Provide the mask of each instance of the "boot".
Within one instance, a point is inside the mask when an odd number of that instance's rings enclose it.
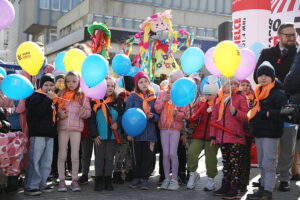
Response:
[[[223,195],[223,199],[239,199],[242,197],[240,197],[238,192],[239,188],[239,185],[235,183],[232,183],[230,187],[230,190],[226,193]]]
[[[230,182],[225,180],[222,180],[222,184],[220,188],[216,191],[213,193],[217,196],[221,196],[227,193],[227,191],[228,193],[231,187],[230,186]]]
[[[261,198],[263,194],[264,190],[264,187],[259,187],[259,190],[255,192],[252,194],[248,194],[247,196],[247,200],[257,200]]]
[[[104,181],[104,189],[108,191],[113,191],[114,189],[112,185],[111,178],[111,176],[105,176]]]
[[[7,183],[6,192],[16,192],[18,189],[18,176],[8,176],[7,179]]]
[[[103,179],[104,181],[103,176],[97,176],[95,177],[95,181],[94,190],[97,191],[102,191],[103,189]]]
[[[122,184],[124,184],[124,180],[122,178],[122,172],[114,172],[113,175],[113,180],[112,178],[113,182],[113,183]]]
[[[125,181],[129,182],[133,181],[133,174],[132,170],[129,170],[126,174],[126,176]]]

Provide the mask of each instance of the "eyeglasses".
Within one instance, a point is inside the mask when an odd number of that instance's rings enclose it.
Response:
[[[290,34],[280,33],[281,35],[285,35],[287,39],[288,38],[294,38],[298,35],[296,34]]]

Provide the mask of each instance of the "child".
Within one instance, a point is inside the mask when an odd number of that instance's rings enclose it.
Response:
[[[210,131],[211,145],[220,144],[223,161],[223,174],[222,185],[219,190],[215,191],[215,195],[222,196],[226,199],[238,198],[238,192],[240,184],[241,167],[242,149],[245,143],[245,133],[243,129],[243,123],[247,121],[247,113],[249,109],[245,95],[238,91],[239,82],[234,78],[227,78],[219,92],[214,105],[210,124],[211,126]]]
[[[56,127],[55,110],[53,110],[53,99],[55,98],[54,87],[54,77],[50,74],[46,74],[41,77],[40,82],[40,89],[33,93],[33,95],[26,100],[27,120],[29,131],[30,140],[29,159],[26,171],[25,185],[24,186],[25,190],[24,194],[33,196],[40,195],[42,191],[49,192],[54,189],[46,185],[46,181],[49,175],[51,170],[51,166],[53,150],[53,138],[57,133]]]
[[[66,88],[59,94],[60,98],[58,101],[58,115],[59,119],[58,126],[58,140],[59,144],[58,163],[58,170],[60,182],[59,181],[58,191],[67,191],[65,180],[65,162],[67,154],[68,145],[69,139],[71,146],[72,172],[72,180],[71,187],[72,191],[80,191],[81,189],[78,182],[79,156],[79,152],[81,135],[84,125],[84,119],[90,117],[91,110],[89,100],[80,90],[79,85],[80,76],[77,71],[71,70],[66,74],[65,79],[65,84]]]
[[[210,128],[209,126],[209,122],[211,118],[211,114],[214,100],[219,90],[218,82],[218,78],[212,77],[208,84],[204,84],[203,91],[204,97],[197,103],[193,110],[192,115],[190,119],[190,123],[196,123],[196,127],[193,133],[191,143],[189,147],[188,154],[188,162],[187,164],[190,175],[189,180],[187,186],[188,189],[193,189],[196,183],[200,177],[196,171],[198,167],[199,156],[204,149],[205,151],[205,158],[206,168],[208,179],[204,189],[206,191],[211,191],[215,189],[214,178],[218,174],[217,165],[217,158],[218,146],[210,146],[210,139],[209,132]]]
[[[160,92],[157,100],[155,104],[155,109],[158,114],[160,114],[159,126],[162,146],[163,150],[163,162],[165,179],[161,185],[161,189],[176,190],[179,188],[178,181],[178,161],[177,150],[180,137],[180,131],[183,126],[183,121],[186,117],[187,113],[187,107],[176,107],[172,102],[170,98],[170,90],[174,82],[178,79],[185,77],[181,70],[174,70],[170,73],[169,82],[169,89]],[[170,161],[171,163],[172,177],[170,177]]]
[[[280,83],[275,80],[275,72],[273,67],[267,60],[261,64],[257,70],[256,75],[259,84],[255,87],[255,98],[254,107],[249,111],[248,116],[250,120],[250,124],[252,127],[252,134],[255,138],[258,160],[261,172],[260,189],[256,193],[248,195],[246,199],[272,199],[272,193],[275,187],[276,179],[276,175],[277,151],[279,140],[283,132],[283,123],[280,119],[280,112],[281,108],[287,101],[285,94]]]
[[[95,146],[94,150],[95,152],[95,168],[96,174],[94,191],[103,191],[103,182],[104,184],[104,189],[109,191],[113,191],[113,187],[111,183],[111,179],[113,168],[113,163],[114,155],[116,144],[116,137],[119,137],[119,129],[121,122],[120,120],[123,113],[123,107],[121,101],[117,97],[115,92],[116,84],[113,78],[108,76],[106,79],[107,85],[107,89],[106,94],[103,100],[92,100],[91,105],[92,109],[93,109],[91,117],[89,120],[89,128],[91,136],[94,138]]]
[[[129,188],[136,188],[140,187],[141,189],[148,190],[149,188],[149,184],[148,180],[153,170],[154,145],[157,140],[156,132],[155,127],[155,122],[158,122],[159,116],[154,109],[154,105],[156,98],[153,90],[150,90],[150,82],[148,76],[143,72],[141,71],[136,74],[134,78],[135,86],[135,92],[131,93],[127,100],[126,105],[126,110],[132,108],[138,108],[142,109],[145,113],[147,117],[147,124],[145,130],[138,136],[134,137],[133,148],[132,148],[134,155],[133,157],[134,161],[133,170],[133,174],[134,180],[130,183]],[[133,137],[128,137],[128,141],[133,141]]]

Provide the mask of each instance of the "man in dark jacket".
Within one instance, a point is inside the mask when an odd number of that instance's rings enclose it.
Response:
[[[259,59],[257,65],[254,76],[258,67],[261,63],[265,61],[269,61],[275,69],[275,75],[279,81],[283,82],[292,65],[297,48],[296,47],[296,31],[293,23],[285,23],[280,25],[278,32],[279,43],[276,46],[269,48],[263,50]],[[278,163],[277,167],[277,171],[280,175],[279,178],[280,182],[279,191],[290,191],[289,182],[291,176],[290,172],[293,162],[295,148],[296,136],[296,129],[295,125],[289,124],[285,124],[282,137],[280,139],[280,154]],[[256,76],[254,79],[257,82]]]

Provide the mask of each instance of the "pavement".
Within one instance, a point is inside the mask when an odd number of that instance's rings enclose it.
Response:
[[[185,186],[181,186],[177,191],[169,191],[159,190],[157,184],[159,179],[158,170],[158,161],[156,164],[155,175],[150,178],[151,185],[151,189],[147,191],[138,189],[129,189],[127,181],[124,185],[114,184],[114,191],[110,192],[106,191],[97,192],[93,190],[94,183],[92,178],[90,178],[89,184],[82,186],[82,192],[73,192],[69,189],[68,192],[57,192],[56,190],[50,193],[44,193],[40,196],[34,197],[24,195],[23,188],[20,188],[17,193],[13,194],[0,193],[0,200],[113,200],[183,200],[216,200],[222,198],[214,196],[212,192],[205,192],[203,189],[207,179],[205,167],[204,157],[199,160],[199,166],[197,172],[201,175],[199,187],[195,190],[187,190]],[[281,192],[276,189],[273,194],[273,200],[300,200],[300,181],[296,182],[291,182],[291,192]],[[257,189],[252,187],[252,182],[258,181],[259,175],[259,168],[251,168],[251,181],[248,187],[248,192],[243,195],[241,199],[246,199],[246,195]],[[220,186],[222,175],[222,160],[220,152],[218,155],[218,167],[219,173],[215,180],[217,188]],[[94,170],[93,161],[92,163],[90,175],[94,175]],[[68,181],[66,185],[70,185],[70,181]],[[278,182],[276,188],[278,188]]]

